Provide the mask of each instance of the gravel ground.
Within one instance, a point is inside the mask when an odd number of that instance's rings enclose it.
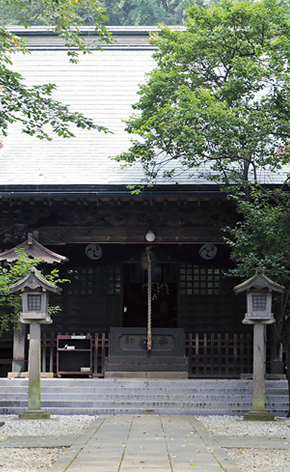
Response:
[[[17,415],[0,415],[0,422],[5,422],[5,425],[0,428],[0,442],[9,437],[18,436],[54,436],[76,434],[81,434],[96,418],[95,416],[75,415],[69,416],[51,415],[52,421],[43,421],[31,420],[15,421]],[[0,472],[33,472],[46,471],[61,455],[66,449],[65,447],[59,448],[0,448]]]
[[[68,416],[52,415],[53,421],[13,421],[18,417],[14,415],[0,415],[0,422],[5,420],[5,424],[0,430],[0,442],[8,437],[17,436],[33,436],[81,434],[97,417],[76,415]],[[276,438],[282,438],[290,442],[290,419],[280,418],[273,422],[244,422],[241,417],[223,416],[201,416],[196,418],[215,436],[233,436],[237,437],[250,436],[264,436]],[[14,448],[0,448],[0,472],[27,472],[48,471],[50,467],[63,452],[67,448]],[[290,472],[290,450],[252,449],[224,449],[239,466],[243,472]]]
[[[221,416],[213,416],[201,417],[196,418],[201,421],[206,428],[215,436],[233,436],[238,437],[253,436],[260,437],[264,436],[276,438],[283,438],[286,442],[290,441],[290,419],[282,418],[277,418],[275,422],[245,422],[241,417]],[[290,446],[288,450],[246,448],[236,449],[224,449],[227,453],[239,466],[242,472],[289,472],[290,468]]]

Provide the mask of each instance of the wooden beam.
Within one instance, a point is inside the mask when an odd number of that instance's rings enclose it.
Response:
[[[146,226],[142,227],[123,226],[122,227],[47,227],[38,229],[39,240],[42,244],[51,245],[58,245],[72,243],[127,243],[143,243],[148,244],[144,236],[150,228],[154,233],[156,237],[154,243],[193,243],[216,242],[222,242],[222,234],[219,227],[215,227],[211,226],[207,227],[159,227],[155,229],[154,227],[147,228]]]

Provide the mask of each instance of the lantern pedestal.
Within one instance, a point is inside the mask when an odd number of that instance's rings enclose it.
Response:
[[[253,410],[244,415],[244,420],[251,421],[273,421],[275,416],[265,411],[265,379],[266,371],[265,367],[266,355],[266,325],[263,323],[254,323],[254,341],[253,364]]]
[[[265,388],[266,366],[266,324],[271,324],[276,321],[271,311],[272,305],[272,292],[283,293],[284,287],[276,283],[263,274],[261,268],[258,268],[255,275],[241,284],[233,288],[236,294],[247,292],[247,311],[243,323],[254,325],[254,341],[253,364],[253,409],[249,413],[245,414],[244,419],[250,421],[273,421],[275,416],[265,411]]]
[[[41,324],[48,324],[52,322],[51,318],[48,312],[48,292],[60,293],[61,289],[52,283],[46,280],[41,274],[41,272],[32,267],[30,273],[25,278],[10,286],[9,289],[11,293],[22,293],[22,312],[20,316],[20,321],[26,324],[30,324],[29,359],[29,364],[28,368],[29,374],[29,394],[28,411],[19,415],[19,419],[50,419],[50,414],[41,409]]]
[[[247,421],[274,421],[274,415],[271,414],[266,411],[255,411],[253,410],[248,413],[244,415],[244,420]]]
[[[49,420],[50,418],[50,414],[42,410],[28,410],[19,415],[19,420]]]
[[[41,368],[40,370],[41,362],[41,327],[40,323],[36,322],[32,322],[30,325],[29,356],[29,391],[28,410],[23,413],[19,415],[19,419],[50,419],[50,414],[42,410],[41,409]]]

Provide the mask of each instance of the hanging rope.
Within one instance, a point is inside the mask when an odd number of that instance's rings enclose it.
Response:
[[[148,247],[146,248],[148,267],[147,265],[148,281],[148,292],[147,290],[148,301],[147,328],[147,350],[150,351],[152,346],[151,329],[151,317],[152,309],[151,305],[152,297],[152,271],[150,253],[150,248]]]

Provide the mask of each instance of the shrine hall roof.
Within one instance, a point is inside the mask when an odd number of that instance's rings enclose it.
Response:
[[[52,97],[71,106],[71,110],[78,111],[91,118],[98,124],[109,128],[114,134],[107,134],[94,130],[90,131],[73,128],[76,138],[66,139],[56,137],[50,142],[32,137],[22,133],[19,125],[11,125],[7,136],[2,139],[3,146],[0,151],[1,162],[0,187],[27,186],[55,186],[92,185],[119,186],[140,183],[144,175],[139,165],[122,169],[119,163],[108,158],[127,150],[130,143],[130,135],[125,132],[123,120],[132,115],[132,106],[138,99],[138,85],[144,82],[147,72],[151,71],[155,65],[152,55],[154,48],[148,42],[148,34],[156,27],[121,27],[111,28],[117,42],[111,45],[103,46],[103,51],[95,50],[92,54],[79,56],[79,63],[75,65],[70,63],[65,50],[58,37],[46,31],[44,27],[31,28],[27,30],[21,27],[11,27],[15,33],[26,37],[31,54],[17,53],[13,55],[13,68],[24,76],[27,85],[54,83],[58,86]],[[190,179],[185,175],[175,178],[173,183],[203,185],[207,184],[207,180],[198,178],[197,171]],[[275,179],[281,180],[281,176],[269,175],[268,183],[276,183]],[[169,184],[159,180],[159,184]],[[91,32],[89,27],[86,32]]]

